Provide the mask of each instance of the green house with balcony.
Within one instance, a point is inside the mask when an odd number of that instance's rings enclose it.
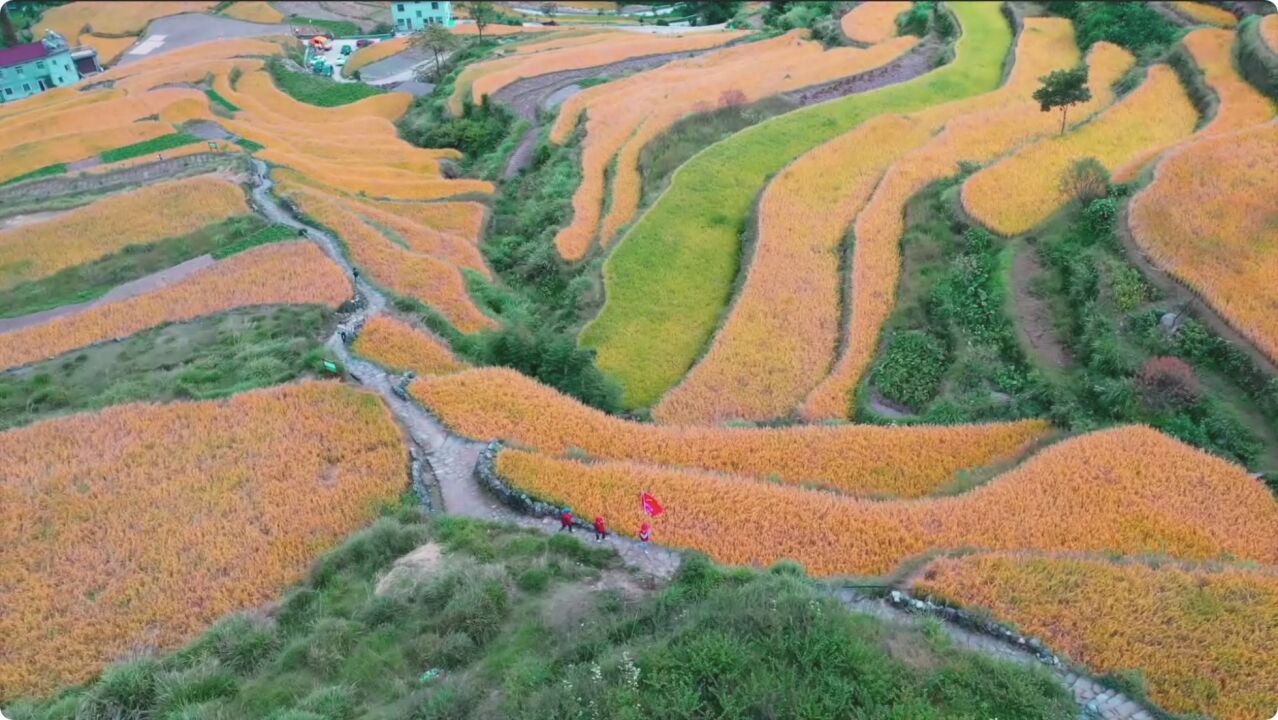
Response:
[[[411,33],[419,31],[431,25],[441,25],[445,27],[453,27],[455,23],[452,12],[451,2],[444,0],[421,2],[392,2],[391,6],[394,29],[395,33]]]
[[[64,39],[56,33],[48,32],[41,41],[0,49],[0,103],[8,103],[41,93],[46,90],[72,84],[78,81],[81,75],[71,50]]]

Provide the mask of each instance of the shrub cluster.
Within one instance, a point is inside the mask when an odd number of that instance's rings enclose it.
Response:
[[[1130,2],[1113,3],[1109,2],[1082,2],[1055,1],[1047,3],[1047,10],[1053,14],[1071,19],[1075,23],[1077,43],[1085,51],[1098,41],[1108,41],[1126,48],[1142,58],[1148,58],[1160,54],[1177,38],[1178,31],[1176,27],[1144,3]]]

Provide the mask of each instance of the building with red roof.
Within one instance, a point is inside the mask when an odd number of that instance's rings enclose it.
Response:
[[[73,84],[81,77],[66,41],[56,33],[48,32],[43,40],[0,50],[0,103],[12,102],[57,87]]]

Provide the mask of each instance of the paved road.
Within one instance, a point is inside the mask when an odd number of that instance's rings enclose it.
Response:
[[[118,64],[123,65],[145,59],[154,55],[218,39],[270,36],[275,35],[292,35],[291,25],[253,23],[232,18],[188,13],[159,18],[151,23],[142,37],[123,56]]]
[[[361,81],[372,84],[384,84],[412,80],[416,68],[432,62],[432,56],[427,53],[409,49],[385,59],[367,65],[360,70]]]

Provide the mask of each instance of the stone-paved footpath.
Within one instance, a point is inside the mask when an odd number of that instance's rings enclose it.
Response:
[[[356,280],[359,308],[326,343],[343,361],[353,377],[383,398],[412,441],[424,454],[442,496],[444,512],[474,518],[511,523],[549,533],[558,532],[558,523],[552,518],[533,518],[514,512],[482,488],[476,477],[476,467],[484,444],[453,435],[420,405],[396,392],[401,377],[389,373],[377,365],[351,355],[342,334],[352,339],[368,317],[380,313],[387,303],[379,291],[362,280]],[[1080,705],[1080,718],[1111,720],[1154,720],[1153,716],[1130,698],[1064,668],[1053,668]],[[679,567],[681,556],[677,551],[611,534],[601,543],[615,550],[627,565],[659,579],[670,579]],[[272,220],[303,229],[350,275],[351,267],[339,250],[336,240],[318,229],[301,223],[273,197],[265,164],[255,161],[254,204]],[[946,623],[941,625],[956,644],[975,652],[1021,664],[1039,663],[1034,653],[990,637]],[[844,588],[832,592],[846,608],[896,624],[917,625],[925,618]],[[588,530],[582,539],[594,543]]]
[[[1141,705],[1123,694],[1108,688],[1088,677],[1075,674],[1067,668],[1044,665],[1061,679],[1080,707],[1080,718],[1100,718],[1104,720],[1154,720],[1154,716]],[[988,635],[974,632],[945,622],[942,627],[957,646],[982,654],[1023,665],[1043,664],[1033,652]],[[932,616],[907,612],[882,600],[870,598],[850,589],[837,589],[834,594],[844,606],[851,610],[871,615],[887,622],[907,626],[915,626]]]

